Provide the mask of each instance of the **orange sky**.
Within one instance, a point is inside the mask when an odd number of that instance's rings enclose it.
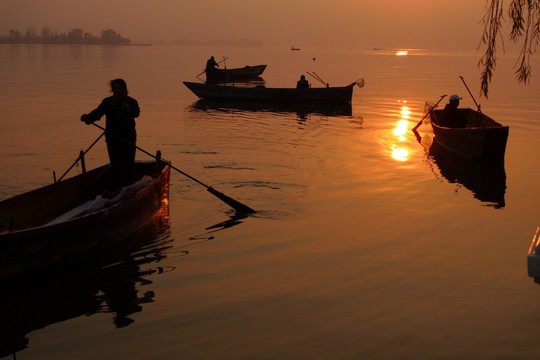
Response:
[[[45,25],[59,32],[66,32],[72,28],[80,28],[97,36],[105,29],[112,29],[135,42],[154,40],[182,40],[205,41],[212,39],[236,40],[245,39],[255,40],[266,46],[305,46],[326,48],[331,47],[356,49],[387,48],[420,48],[458,50],[476,50],[483,28],[481,21],[486,4],[484,0],[253,0],[96,0],[87,1],[67,0],[0,0],[0,35],[7,35],[10,28],[24,32],[33,25],[38,34]]]

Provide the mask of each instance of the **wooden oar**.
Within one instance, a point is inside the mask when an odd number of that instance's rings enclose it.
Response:
[[[129,141],[114,133],[111,133],[119,139],[128,144],[133,146],[137,149],[150,156],[156,160],[165,162],[173,169],[187,177],[203,186],[212,194],[230,206],[235,210],[240,213],[250,214],[257,212],[251,208],[228,196],[218,191],[212,187],[205,184],[192,176],[173,166],[170,163],[163,159],[158,158],[152,154]],[[99,125],[93,123],[91,124],[95,126],[106,132],[106,129]]]
[[[476,101],[474,97],[469,89],[469,88],[465,82],[463,76],[459,76],[465,86],[467,90],[477,107],[479,113],[481,114],[481,110],[480,106]]]
[[[440,102],[443,98],[447,96],[446,94],[444,95],[441,96],[441,97],[434,106],[430,107],[430,109],[411,131],[415,132],[417,128],[421,125],[424,119],[429,115],[431,110],[435,108]]]

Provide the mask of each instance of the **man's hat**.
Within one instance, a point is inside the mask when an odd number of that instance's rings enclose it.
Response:
[[[455,94],[453,96],[452,94],[449,100],[450,101],[459,100],[463,99],[462,98]]]

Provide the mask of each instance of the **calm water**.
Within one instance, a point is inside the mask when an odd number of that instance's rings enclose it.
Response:
[[[527,276],[526,253],[540,219],[538,214],[540,171],[539,80],[527,87],[516,83],[511,72],[515,57],[500,57],[489,100],[478,97],[478,54],[410,50],[408,56],[396,56],[394,51],[331,52],[314,50],[158,47],[0,46],[0,102],[1,108],[0,195],[3,199],[48,183],[68,169],[78,155],[100,135],[98,130],[77,120],[108,95],[108,80],[117,77],[126,78],[131,95],[138,100],[143,111],[137,123],[139,146],[152,153],[158,150],[179,169],[259,211],[253,216],[236,220],[231,209],[195,182],[178,173],[172,173],[169,204],[148,228],[96,260],[32,284],[2,288],[0,357],[10,358],[15,348],[17,359],[400,359],[537,359],[540,355],[540,288]],[[315,72],[332,85],[344,85],[363,77],[366,87],[354,89],[352,115],[316,114],[201,105],[181,82],[195,80],[208,56],[228,56],[227,67],[269,64],[263,78],[267,86],[293,86],[302,72]],[[431,136],[428,124],[421,126],[422,144],[418,143],[410,130],[422,118],[425,101],[436,102],[442,94],[461,94],[463,107],[476,107],[458,76],[462,74],[485,113],[511,128],[504,167],[484,169],[464,161],[454,162],[444,154],[428,155]],[[88,168],[108,162],[102,141],[87,156]]]

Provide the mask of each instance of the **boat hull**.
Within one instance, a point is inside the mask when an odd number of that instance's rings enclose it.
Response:
[[[430,114],[435,141],[444,147],[464,157],[476,160],[485,161],[502,161],[504,158],[509,130],[509,126],[503,126],[487,116],[482,114],[481,119],[477,120],[474,126],[463,128],[451,128],[438,125],[443,110],[434,110]],[[477,112],[471,109],[459,109],[464,113],[467,118],[471,119],[477,116]]]
[[[100,167],[89,172],[0,202],[0,217],[2,221],[2,232],[0,236],[0,281],[31,275],[42,271],[69,266],[118,242],[135,232],[147,223],[168,197],[170,167],[162,163],[148,162],[136,162],[134,172],[137,176],[152,175],[146,184],[136,189],[134,193],[126,194],[126,198],[113,202],[98,210],[93,210],[67,220],[53,221],[69,209],[94,199],[104,192],[107,166]],[[25,213],[23,209],[34,209]]]
[[[254,66],[246,66],[242,68],[222,69],[217,68],[210,71],[205,71],[207,81],[217,82],[218,81],[226,81],[243,80],[257,78],[265,71],[267,65],[256,65]]]
[[[251,87],[245,87],[229,86],[213,84],[205,84],[189,82],[184,82],[184,85],[190,89],[195,95],[202,99],[224,101],[244,101],[263,102],[286,103],[316,102],[321,103],[351,103],[353,90],[355,83],[342,87],[310,88],[267,88],[263,86]]]
[[[540,227],[538,227],[531,243],[527,256],[527,266],[528,276],[533,278],[535,282],[540,283]]]

